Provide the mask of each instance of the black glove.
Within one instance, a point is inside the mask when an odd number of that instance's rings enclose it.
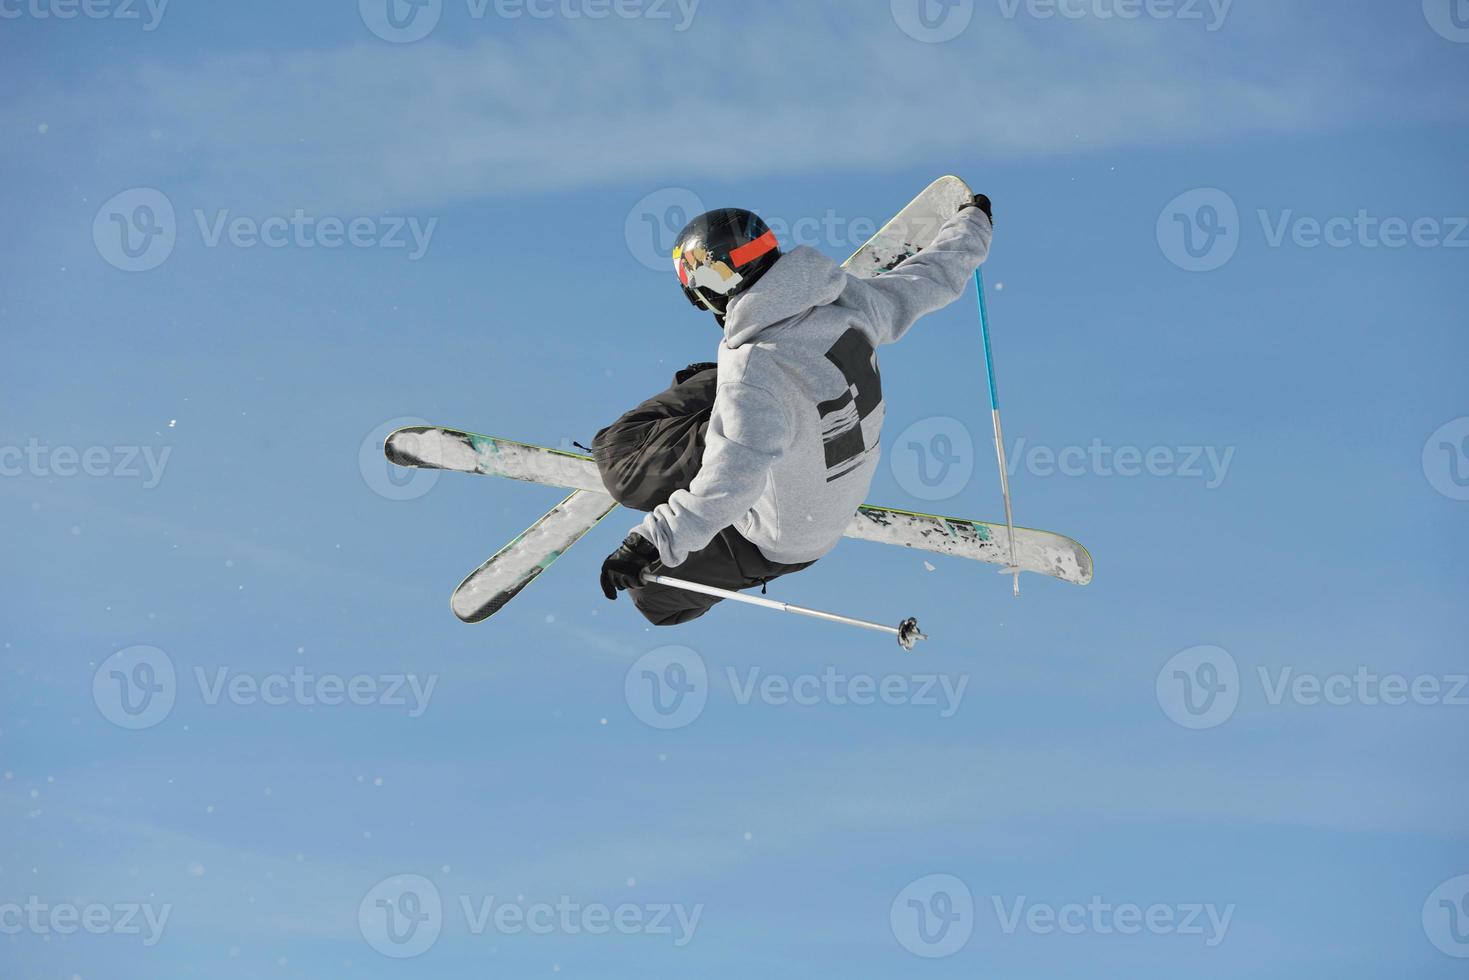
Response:
[[[975,207],[979,209],[993,222],[992,208],[990,199],[985,194],[976,194],[971,201],[965,203],[960,206],[959,210],[963,210],[970,207]]]
[[[600,581],[603,592],[609,600],[615,600],[619,591],[642,585],[642,572],[660,558],[656,547],[640,534],[633,532],[628,535],[620,547],[605,559],[601,570]]]
[[[718,368],[716,362],[697,362],[689,365],[675,374],[675,384],[681,384],[694,376],[707,370]]]

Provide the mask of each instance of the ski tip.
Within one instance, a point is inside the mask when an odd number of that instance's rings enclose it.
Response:
[[[384,441],[384,454],[388,461],[401,466],[414,466],[420,460],[416,451],[416,437],[425,430],[421,427],[405,427],[390,433]]]
[[[486,621],[507,604],[521,590],[518,588],[508,594],[502,593],[495,596],[487,603],[465,601],[465,597],[456,596],[451,602],[451,609],[456,617],[463,623],[472,625]]]

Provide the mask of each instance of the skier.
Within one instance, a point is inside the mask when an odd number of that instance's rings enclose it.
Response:
[[[879,460],[879,435],[885,413],[875,347],[899,340],[918,318],[956,300],[988,253],[993,231],[990,200],[982,193],[959,207],[927,248],[871,280],[851,276],[819,251],[803,245],[783,254],[772,231],[755,213],[740,209],[715,209],[692,220],[681,232],[672,255],[685,295],[694,306],[712,313],[723,334],[716,363],[696,363],[676,373],[673,385],[599,431],[592,452],[609,495],[625,506],[649,513],[601,566],[601,587],[609,600],[625,589],[651,624],[672,626],[701,616],[720,599],[643,581],[642,574],[672,568],[683,578],[728,589],[746,589],[809,566],[834,547],[867,494]]]

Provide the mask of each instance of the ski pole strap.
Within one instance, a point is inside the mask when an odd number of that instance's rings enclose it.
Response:
[[[977,300],[988,386],[992,410],[997,412],[999,408],[997,387],[995,377],[982,270],[976,268],[974,275],[977,292]]]

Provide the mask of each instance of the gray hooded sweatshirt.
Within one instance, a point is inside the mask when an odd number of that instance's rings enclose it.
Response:
[[[731,300],[718,356],[718,384],[700,469],[688,490],[678,490],[634,529],[657,546],[664,565],[675,567],[731,525],[773,562],[792,564],[819,559],[836,545],[868,492],[880,458],[879,439],[885,411],[875,348],[899,340],[919,317],[950,304],[963,293],[970,277],[987,256],[992,234],[991,221],[977,208],[965,208],[948,221],[928,248],[873,279],[857,279],[818,251],[802,245],[783,256],[753,287]]]

